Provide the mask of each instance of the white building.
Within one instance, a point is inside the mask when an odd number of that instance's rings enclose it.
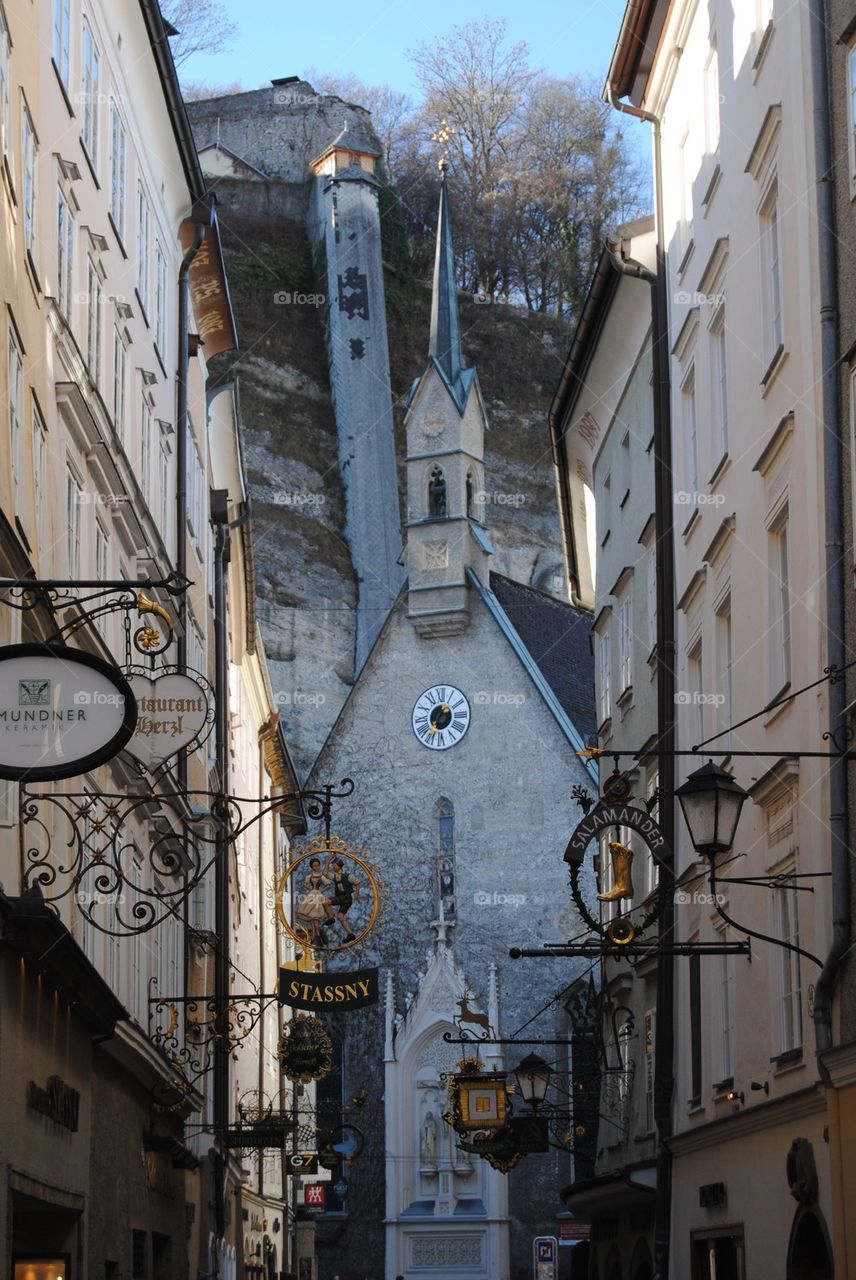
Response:
[[[678,746],[684,749],[712,740],[697,762],[713,754],[749,792],[733,850],[712,887],[679,819],[677,922],[681,940],[734,941],[743,936],[716,909],[764,935],[795,944],[822,960],[830,944],[828,879],[791,879],[828,872],[830,861],[828,762],[790,757],[789,751],[823,751],[827,724],[823,446],[819,349],[815,160],[809,120],[814,109],[808,8],[771,2],[698,5],[685,0],[628,6],[609,73],[608,90],[653,117],[661,136],[664,267],[667,272],[674,480]],[[677,1076],[673,1100],[671,1276],[832,1275],[827,1226],[831,1196],[824,1130],[825,1103],[817,1072],[811,996],[820,965],[780,945],[755,939],[750,959],[733,955],[677,960],[676,1022]],[[790,1187],[785,1161],[795,1139],[806,1140],[800,1158],[817,1169],[802,1189]],[[679,782],[698,763],[679,761]]]

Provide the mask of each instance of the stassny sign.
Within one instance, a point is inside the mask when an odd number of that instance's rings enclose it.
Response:
[[[309,1010],[345,1011],[377,1003],[379,995],[378,968],[373,968],[357,971],[318,975],[297,972],[283,968],[280,972],[278,995],[279,1002],[294,1008]]]

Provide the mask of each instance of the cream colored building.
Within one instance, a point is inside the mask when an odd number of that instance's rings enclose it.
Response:
[[[710,742],[697,759],[679,759],[678,782],[709,757],[725,765],[749,793],[733,849],[711,886],[679,816],[677,934],[686,941],[736,941],[742,936],[715,908],[753,930],[797,945],[823,962],[831,939],[829,879],[830,858],[828,761],[790,756],[789,752],[824,752],[827,727],[824,494],[815,159],[809,121],[814,108],[808,9],[800,4],[652,2],[627,7],[607,83],[614,96],[646,111],[661,134],[663,216],[661,230],[668,294],[675,533],[676,694],[679,749]],[[676,960],[676,1084],[673,1098],[671,1276],[699,1280],[833,1275],[828,1242],[831,1210],[824,1095],[816,1063],[812,995],[821,964],[776,944],[754,939],[751,959],[734,955]],[[800,1193],[790,1187],[786,1160],[796,1139],[806,1140],[800,1159],[817,1170]],[[631,1275],[620,1258],[608,1277]]]
[[[129,610],[108,613],[77,630],[71,643],[119,666],[147,661],[128,641],[143,623],[165,624],[133,606],[135,586],[183,571],[191,583],[185,595],[145,588],[177,625],[170,660],[214,680],[213,539],[208,490],[226,490],[228,519],[246,516],[236,402],[230,387],[207,401],[208,358],[236,343],[216,227],[177,84],[165,29],[155,0],[111,5],[98,0],[0,2],[0,329],[0,577],[128,583]],[[0,1256],[9,1275],[13,1256],[36,1277],[236,1275],[243,1262],[240,1161],[211,1130],[211,1072],[188,1073],[190,1084],[177,1092],[173,1057],[195,1047],[184,1038],[184,996],[211,993],[212,886],[208,875],[186,900],[174,863],[160,861],[157,849],[178,851],[181,866],[209,861],[216,736],[189,753],[185,776],[176,762],[158,777],[149,801],[141,771],[125,753],[85,776],[39,786],[28,824],[19,825],[20,784],[0,782],[0,964],[0,1086],[8,1107],[0,1135]],[[228,580],[230,750],[241,795],[259,797],[296,789],[253,619],[249,527],[240,525]],[[233,933],[249,979],[274,992],[277,961],[287,958],[264,900],[294,824],[284,822],[268,803],[238,850],[231,881]],[[72,886],[67,848],[89,859],[99,832],[113,832],[105,795],[122,805],[143,783],[143,800],[125,820],[120,840],[126,877],[117,890],[91,876]],[[0,644],[45,640],[73,615],[68,608],[16,610],[5,594],[0,609]],[[246,1054],[262,1053],[253,1080],[282,1103],[275,1049],[278,1014],[269,1007]],[[230,1060],[229,1105],[249,1078],[238,1047]],[[190,244],[195,248],[183,337],[180,268]],[[217,1149],[223,1152],[227,1173],[223,1210],[213,1209]],[[134,907],[155,903],[156,928],[134,933]],[[282,1207],[282,1173],[255,1190]],[[187,387],[186,466],[178,476],[182,437],[182,383]],[[276,1266],[286,1267],[284,1219]],[[173,1040],[157,1035],[175,1014]],[[25,892],[37,881],[46,902]],[[97,797],[87,809],[84,788]]]

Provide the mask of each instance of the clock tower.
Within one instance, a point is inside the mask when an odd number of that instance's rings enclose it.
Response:
[[[462,632],[469,624],[472,587],[468,580],[468,569],[486,582],[492,546],[480,516],[483,510],[485,409],[476,371],[463,366],[445,161],[441,166],[442,178],[434,273],[428,366],[411,389],[405,421],[407,437],[407,498],[405,531],[408,578],[408,613],[421,637],[448,636]]]

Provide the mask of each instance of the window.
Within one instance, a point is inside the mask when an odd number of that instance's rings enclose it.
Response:
[[[29,111],[25,103],[22,106],[22,162],[23,184],[23,212],[25,247],[33,263],[35,262],[37,233],[36,218],[36,162],[37,150],[36,137]]]
[[[115,326],[113,336],[113,412],[114,428],[120,440],[124,443],[126,426],[127,376],[127,351],[119,328]]]
[[[706,155],[714,155],[719,149],[720,115],[718,59],[717,49],[712,46],[704,71],[705,146]]]
[[[598,677],[599,719],[601,723],[609,719],[611,715],[611,641],[610,632],[606,630],[598,635],[597,639],[598,659]]]
[[[679,242],[681,261],[677,266],[681,267],[689,249],[692,239],[693,199],[692,192],[692,179],[690,154],[690,135],[687,131],[680,144],[678,151],[678,191],[680,203],[679,212],[679,227],[680,235]]]
[[[734,1015],[732,962],[727,953],[717,957],[718,965],[717,981],[719,989],[719,1030],[720,1034],[718,1050],[718,1083],[733,1080],[734,1066]],[[724,942],[728,940],[728,928],[723,928],[719,934],[720,940]]]
[[[11,101],[10,90],[11,68],[10,62],[11,44],[4,12],[0,3],[0,130],[2,134],[2,151],[4,155],[9,154],[10,150],[11,126]]]
[[[204,674],[206,669],[204,663],[202,634],[195,622],[191,621],[188,629],[187,646],[187,661],[189,669]]]
[[[69,87],[70,12],[70,0],[54,0],[53,61],[63,84],[67,91]]]
[[[647,562],[647,600],[648,622],[648,639],[649,651],[653,651],[657,643],[657,578],[656,539],[649,550]]]
[[[619,690],[621,695],[632,687],[633,679],[632,644],[633,640],[632,625],[632,597],[629,592],[621,602],[619,608]]]
[[[439,802],[437,810],[438,836],[439,853],[438,858],[438,885],[440,906],[443,919],[452,920],[456,915],[455,878],[454,806],[447,798]]]
[[[712,435],[716,464],[719,465],[728,452],[728,420],[725,308],[723,302],[717,309],[710,327],[711,343],[711,356],[712,406],[713,412]]]
[[[87,361],[91,379],[96,386],[100,384],[101,374],[101,322],[103,307],[103,292],[101,280],[96,265],[90,257],[87,261]]]
[[[136,287],[139,298],[144,310],[148,311],[149,301],[149,223],[150,217],[149,204],[142,185],[138,183],[137,261],[137,276]]]
[[[102,582],[108,579],[109,557],[109,537],[100,520],[96,519],[95,557],[96,561],[95,567],[97,579]]]
[[[596,508],[597,513],[598,535],[599,544],[602,548],[610,536],[611,512],[611,472],[605,476],[602,486],[602,497]]]
[[[856,42],[850,46],[848,53],[848,109],[849,143],[851,181],[852,186],[856,186]]]
[[[716,617],[717,689],[717,732],[722,733],[730,727],[732,716],[732,627],[731,598],[729,593],[717,610]],[[723,736],[719,742],[719,748],[726,751],[729,741],[729,736]]]
[[[68,576],[73,579],[80,577],[81,563],[81,509],[83,498],[81,487],[74,473],[69,467],[66,480],[67,546]]]
[[[796,953],[779,946],[776,950],[779,969],[778,980],[779,1011],[778,1024],[778,1053],[785,1053],[802,1047],[801,983],[800,956]],[[799,946],[799,933],[797,911],[797,891],[792,887],[783,886],[774,890],[775,900],[776,932],[780,939],[795,946]]]
[[[468,471],[466,478],[466,512],[468,517],[473,516],[474,489],[474,485],[472,472]]]
[[[743,1233],[732,1227],[707,1230],[703,1235],[692,1234],[692,1263],[691,1280],[745,1280],[744,1251]]]
[[[684,449],[685,473],[687,486],[686,503],[693,511],[698,507],[698,476],[699,472],[696,401],[695,372],[694,366],[690,366],[681,388],[682,398],[684,437]]]
[[[88,23],[84,22],[83,35],[83,111],[82,138],[88,156],[93,166],[97,169],[100,57],[98,49]]]
[[[62,189],[58,187],[57,192],[57,301],[59,308],[66,320],[70,322],[73,287],[74,229],[72,208]]]
[[[159,525],[162,539],[169,545],[170,511],[169,461],[169,447],[165,439],[160,439],[158,485],[160,502]]]
[[[618,459],[618,500],[619,508],[623,506],[629,494],[631,474],[630,461],[630,434],[628,430],[621,441]]]
[[[197,554],[202,558],[202,553],[205,518],[207,507],[206,497],[205,474],[196,441],[191,434],[191,445],[187,452],[190,469],[188,503],[188,526],[192,535]]]
[[[151,486],[152,447],[152,440],[153,420],[151,407],[144,392],[141,401],[140,444],[140,484],[144,497],[149,501]]]
[[[789,573],[789,525],[788,510],[786,506],[777,516],[769,530],[770,552],[770,569],[769,573],[770,595],[769,664],[771,697],[775,695],[791,682],[791,607]]]
[[[47,450],[46,428],[34,400],[32,423],[33,438],[32,442],[33,452],[34,497],[35,507],[35,526],[37,534],[37,546],[40,551],[47,547],[47,522],[48,500],[46,468]]]
[[[125,218],[126,143],[125,130],[116,102],[111,100],[111,168],[110,213],[120,238],[124,238]]]
[[[162,357],[166,350],[167,304],[168,293],[166,271],[166,261],[160,243],[156,242],[155,255],[155,343]]]
[[[15,506],[20,506],[17,497],[23,476],[22,447],[23,412],[23,352],[13,328],[10,323],[8,338],[8,405],[9,439],[11,452]]]
[[[690,711],[689,729],[692,747],[703,741],[705,736],[704,713],[703,663],[702,642],[700,637],[688,652],[688,687],[684,700]]]
[[[762,296],[762,311],[765,329],[765,349],[768,362],[772,361],[783,344],[783,330],[780,267],[780,252],[778,210],[778,180],[774,178],[765,197],[761,210]]]
[[[701,1010],[701,979],[700,956],[697,952],[689,956],[690,1045],[690,1057],[691,1061],[690,1076],[690,1106],[697,1106],[701,1103],[702,1087],[702,1033]]]

